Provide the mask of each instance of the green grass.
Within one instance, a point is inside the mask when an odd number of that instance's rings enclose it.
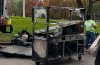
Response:
[[[5,42],[11,40],[17,32],[21,31],[23,29],[27,28],[28,31],[31,31],[32,27],[32,23],[31,18],[25,17],[26,18],[20,17],[11,16],[10,19],[11,17],[13,28],[13,32],[11,33],[0,33],[0,42],[3,42],[1,41]]]
[[[27,28],[27,29],[32,35],[32,27],[33,23],[32,25],[32,19],[29,17],[24,17],[26,18],[15,16],[11,16],[10,19],[11,17],[13,28],[13,32],[11,33],[4,33],[0,32],[0,42],[7,42],[11,40],[17,32],[18,32],[26,28]],[[35,30],[37,30],[41,29],[46,28],[46,20],[44,19],[36,19],[37,21],[35,24]],[[60,22],[65,20],[58,20],[50,19],[50,22],[53,22],[51,23],[56,22]],[[100,24],[99,24],[97,29],[96,30],[97,33],[100,33]],[[49,25],[52,26],[54,25]]]
[[[100,24],[98,24],[98,27],[96,29],[96,33],[99,33],[100,35]]]
[[[15,16],[11,16],[10,19],[11,17],[13,28],[13,32],[11,33],[4,33],[0,32],[0,42],[7,42],[11,40],[17,32],[18,32],[26,28],[27,28],[27,29],[32,35],[32,25],[33,27],[32,18],[30,17],[24,17],[26,18]],[[37,21],[35,24],[35,30],[37,30],[41,29],[46,28],[46,20],[44,19],[36,19]],[[51,20],[49,21],[54,22],[60,21],[62,20]],[[50,26],[52,26],[51,24]]]

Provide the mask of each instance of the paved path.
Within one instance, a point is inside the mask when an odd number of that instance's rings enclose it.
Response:
[[[0,65],[35,65],[35,64],[31,59],[27,58],[14,58],[8,57],[0,56]]]
[[[82,56],[82,60],[80,61],[79,62],[76,56],[72,58],[74,59],[72,60],[68,60],[61,62],[53,64],[51,65],[94,65],[94,62],[95,58],[88,54],[86,54]],[[12,58],[8,57],[0,56],[0,65],[35,65],[34,61],[30,60],[32,59],[26,58]]]

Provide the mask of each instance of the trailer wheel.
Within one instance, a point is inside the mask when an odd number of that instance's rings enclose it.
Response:
[[[78,56],[78,60],[80,61],[82,59],[82,55],[80,53]]]
[[[36,62],[35,61],[36,65],[40,65],[40,62]]]
[[[47,61],[43,63],[45,64],[43,65],[49,65],[51,64]]]

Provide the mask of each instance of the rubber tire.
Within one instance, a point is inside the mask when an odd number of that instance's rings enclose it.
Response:
[[[45,64],[43,65],[49,65],[51,64],[47,61],[43,63]]]
[[[36,65],[40,65],[40,62],[36,62],[35,61]]]
[[[80,53],[78,56],[78,60],[81,61],[82,57],[82,55]]]

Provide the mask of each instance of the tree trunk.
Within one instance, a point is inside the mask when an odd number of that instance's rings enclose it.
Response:
[[[90,15],[92,14],[93,2],[92,0],[89,0],[89,2],[87,14],[91,14]]]
[[[83,4],[81,0],[76,0],[77,2],[78,9],[79,8],[83,8]]]

